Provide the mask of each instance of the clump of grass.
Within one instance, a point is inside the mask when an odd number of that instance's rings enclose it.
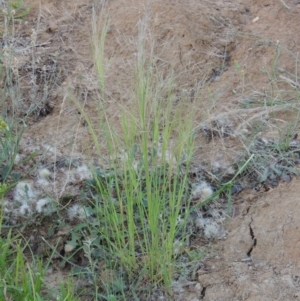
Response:
[[[2,222],[0,228],[0,246],[1,250],[0,259],[0,296],[1,300],[42,300],[40,295],[43,283],[43,277],[45,272],[41,261],[30,264],[26,257],[24,255],[24,251],[27,247],[27,244],[23,244],[20,236],[13,235],[10,229],[3,237],[2,226]],[[1,209],[1,222],[3,219],[3,212]]]
[[[24,251],[28,244],[22,244],[22,241],[19,236],[14,236],[11,230],[5,233],[2,232],[2,224],[4,216],[3,203],[3,197],[11,188],[16,182],[15,178],[11,186],[7,185],[6,182],[9,182],[15,159],[19,149],[19,142],[22,134],[16,135],[10,126],[1,117],[0,122],[0,144],[1,152],[0,159],[1,175],[0,196],[1,205],[0,222],[0,247],[1,251],[0,258],[0,296],[1,300],[41,300],[40,293],[42,288],[44,272],[41,261],[37,262],[35,266],[36,270],[33,270],[24,255]]]
[[[190,200],[188,194],[188,175],[194,148],[193,123],[193,113],[186,105],[174,104],[172,90],[173,86],[172,75],[167,78],[154,69],[152,48],[147,52],[144,42],[146,38],[146,28],[141,24],[137,58],[133,88],[134,92],[129,107],[120,107],[120,125],[112,124],[107,117],[103,101],[99,102],[99,123],[95,125],[82,106],[78,103],[79,108],[89,127],[99,158],[105,158],[102,145],[104,139],[106,151],[110,154],[103,161],[103,169],[94,169],[94,181],[89,181],[97,220],[90,224],[93,232],[97,231],[97,238],[93,242],[94,256],[97,247],[102,249],[100,257],[105,260],[107,269],[114,269],[116,278],[124,272],[131,283],[135,282],[140,287],[144,282],[151,287],[162,283],[170,289],[176,267],[174,249],[174,242],[180,240],[183,248],[185,241],[185,224]],[[108,23],[105,24],[100,35],[98,29],[94,25],[94,48],[95,60],[99,78],[100,99],[105,101],[105,88],[104,41]],[[101,127],[101,136],[98,134]]]
[[[7,110],[10,116],[26,118],[34,116],[38,119],[51,113],[53,108],[49,101],[50,97],[54,91],[54,88],[61,79],[62,73],[58,65],[58,52],[55,52],[51,59],[37,55],[37,46],[39,45],[38,36],[38,31],[39,21],[37,27],[32,29],[29,41],[20,46],[20,40],[16,32],[16,23],[23,21],[31,9],[21,0],[15,1],[7,1],[4,9],[0,13],[0,34],[2,29],[3,45],[3,50],[0,56],[0,77],[2,92],[2,100],[1,107],[2,111]],[[26,65],[21,67],[18,54],[20,47],[26,52],[30,52],[30,60]],[[42,59],[43,63],[39,63]]]
[[[102,253],[99,258],[105,259],[107,269],[114,269],[116,278],[125,272],[131,283],[156,285],[161,282],[170,288],[176,269],[176,256],[174,249],[174,242],[184,248],[186,219],[188,212],[206,204],[225,192],[228,197],[228,212],[231,208],[231,191],[238,177],[243,177],[245,170],[249,171],[252,167],[260,172],[255,164],[259,164],[261,168],[279,153],[290,149],[290,138],[286,139],[284,134],[277,145],[272,145],[272,153],[264,148],[266,157],[260,161],[255,157],[259,154],[248,148],[248,154],[231,180],[224,184],[205,201],[191,208],[189,193],[188,169],[192,160],[194,145],[192,114],[184,115],[186,110],[179,105],[174,105],[172,94],[173,81],[172,76],[166,79],[154,66],[151,44],[145,33],[145,27],[141,27],[134,82],[133,86],[134,92],[131,100],[132,106],[121,107],[119,127],[111,122],[107,116],[105,106],[106,94],[104,53],[105,39],[108,23],[104,24],[100,36],[94,32],[94,41],[95,59],[99,80],[101,105],[99,105],[99,124],[95,125],[81,106],[80,110],[87,123],[100,158],[104,158],[104,147],[109,154],[103,164],[104,168],[94,170],[94,180],[90,182],[93,204],[96,214],[96,221],[92,226],[98,233],[98,240],[94,242],[94,248],[102,248]],[[298,90],[285,92],[281,86],[286,86],[286,81],[279,82],[276,75],[280,49],[278,45],[271,72],[265,72],[271,80],[270,95],[265,93],[268,97],[268,101],[261,102],[264,106],[264,112],[260,107],[238,110],[234,113],[246,112],[253,115],[237,126],[235,133],[237,137],[245,125],[252,125],[263,116],[268,116],[275,113],[297,108],[298,100],[298,92],[292,102],[287,102],[285,96]],[[280,176],[284,170],[291,174],[294,170],[285,164],[280,167]],[[279,170],[276,165],[274,170],[279,176]],[[233,112],[222,114],[233,116]],[[100,139],[104,141],[105,147],[101,144]],[[258,181],[266,181],[265,177]],[[101,127],[101,136],[98,132]]]
[[[49,266],[50,258],[47,264],[40,259],[36,259],[31,253],[27,243],[25,243],[20,235],[14,235],[10,229],[4,238],[1,234],[0,241],[0,246],[1,250],[0,259],[0,276],[1,280],[0,285],[0,300],[10,300],[21,301],[25,300],[44,301],[55,296],[56,300],[73,301],[78,300],[74,295],[74,290],[70,281],[59,286],[59,288],[54,291],[48,287],[45,278]]]
[[[11,184],[16,182],[20,179],[20,175],[12,172],[19,149],[20,140],[24,131],[25,127],[23,126],[19,128],[13,124],[9,124],[0,117],[0,148],[1,152],[0,159],[0,171],[1,181],[5,183],[9,181],[11,182]]]

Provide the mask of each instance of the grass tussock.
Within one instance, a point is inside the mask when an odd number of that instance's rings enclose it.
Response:
[[[100,100],[98,110],[100,124],[94,124],[85,111],[78,102],[80,110],[87,122],[100,159],[106,167],[105,170],[98,169],[94,170],[94,180],[90,183],[94,195],[93,199],[97,214],[95,228],[100,238],[98,247],[105,248],[107,269],[113,265],[117,270],[125,272],[131,281],[136,281],[140,286],[143,280],[148,284],[155,285],[162,283],[170,289],[176,269],[175,258],[181,251],[175,251],[174,243],[179,241],[182,250],[185,243],[185,227],[187,215],[189,210],[188,177],[189,167],[192,159],[194,146],[193,125],[193,115],[186,105],[175,104],[172,93],[173,83],[172,73],[166,80],[159,71],[154,69],[154,57],[146,55],[145,43],[147,36],[145,28],[141,23],[137,58],[135,68],[135,75],[132,86],[133,91],[131,102],[128,106],[120,106],[121,117],[118,125],[112,124],[106,116],[105,108]],[[104,67],[104,51],[107,26],[104,26],[100,33],[95,25],[93,37],[95,63],[98,74],[101,99],[105,98],[106,92]],[[103,138],[109,156],[105,156],[101,145]],[[101,127],[101,137],[97,134]],[[181,211],[184,206],[185,212]],[[147,49],[148,54],[151,50]]]

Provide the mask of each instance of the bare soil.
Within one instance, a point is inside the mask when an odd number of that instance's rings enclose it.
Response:
[[[233,0],[225,1],[195,0],[177,1],[108,0],[104,11],[110,18],[105,50],[107,73],[106,77],[108,118],[117,124],[120,120],[119,104],[129,107],[132,94],[132,82],[138,44],[139,25],[144,24],[148,33],[147,43],[155,45],[153,52],[157,59],[155,68],[175,73],[177,86],[175,91],[180,99],[184,93],[188,93],[187,105],[191,104],[198,109],[197,123],[210,125],[214,120],[223,119],[232,124],[233,131],[250,132],[257,121],[266,118],[271,123],[283,127],[294,118],[293,112],[262,108],[257,110],[255,104],[273,100],[289,102],[295,98],[295,92],[299,87],[297,75],[297,62],[300,49],[300,2],[296,0]],[[232,217],[224,226],[228,234],[226,238],[215,241],[206,258],[199,266],[195,281],[176,292],[175,300],[195,301],[200,300],[218,301],[233,300],[300,300],[300,272],[299,203],[300,187],[298,178],[294,178],[290,183],[280,183],[278,187],[259,192],[252,189],[245,189],[235,197]],[[88,129],[67,92],[72,89],[75,98],[80,100],[90,114],[94,116],[99,90],[92,49],[92,31],[93,1],[73,0],[27,0],[31,10],[24,23],[16,28],[16,36],[25,41],[16,53],[19,73],[23,82],[27,84],[27,94],[31,93],[29,73],[32,69],[32,53],[24,51],[34,28],[37,32],[37,46],[34,51],[35,71],[51,73],[51,84],[41,76],[38,89],[42,91],[47,84],[50,92],[46,100],[36,112],[32,115],[22,141],[21,154],[36,149],[42,153],[51,145],[55,150],[46,156],[41,167],[48,166],[58,158],[75,157],[85,158],[92,144]],[[199,137],[200,148],[195,165],[207,165],[213,172],[219,163],[229,167],[244,146],[236,134],[223,139],[208,139]],[[72,183],[65,184],[66,173],[62,171],[56,178],[57,183],[47,187],[47,193],[61,198],[62,191],[76,194],[81,178],[75,177]],[[276,138],[274,127],[261,136]],[[40,189],[36,174],[32,174],[36,187]],[[274,67],[277,71],[276,85],[272,73]],[[104,8],[100,5],[96,5],[96,14]],[[30,103],[25,101],[23,110],[30,108]],[[295,132],[300,127],[296,123]]]

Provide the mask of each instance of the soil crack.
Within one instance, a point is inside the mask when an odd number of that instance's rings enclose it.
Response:
[[[251,221],[249,225],[250,235],[252,239],[252,245],[248,252],[247,251],[247,256],[248,258],[251,257],[251,252],[252,254],[253,249],[257,244],[257,240],[255,236],[254,232],[251,226],[251,225],[253,221],[251,218]]]
[[[201,300],[205,297],[206,287],[203,287],[202,292],[201,290],[200,300]]]

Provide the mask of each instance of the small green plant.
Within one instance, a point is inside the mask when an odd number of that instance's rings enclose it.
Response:
[[[25,5],[24,0],[11,0],[7,1],[6,6],[0,13],[0,24],[1,25],[5,27],[1,30],[7,34],[8,33],[8,29],[12,22],[18,22],[22,20],[30,12],[30,8],[29,7]]]
[[[74,295],[74,287],[70,279],[55,289],[47,287],[45,279],[46,272],[49,267],[50,258],[46,264],[40,259],[36,259],[31,252],[27,243],[25,243],[22,237],[18,235],[13,235],[11,229],[6,233],[1,233],[0,242],[1,253],[0,256],[0,300],[9,300],[22,301],[26,300],[31,301],[44,301],[49,300],[49,296],[53,297],[55,294],[56,300],[63,301],[74,301],[79,300]]]
[[[0,119],[0,131],[4,132],[9,130],[9,128],[6,122],[1,118]]]
[[[24,17],[25,16],[29,13],[30,9],[29,7],[25,6],[24,1],[25,0],[12,0],[8,1],[9,10],[15,10],[15,18],[19,19]]]
[[[6,193],[8,189],[8,188],[7,184],[3,183],[0,183],[0,196],[1,200]]]
[[[52,293],[50,289],[50,295],[55,295],[56,297],[55,301],[80,301],[81,299],[76,296],[75,295],[74,290],[75,292],[75,287],[74,283],[71,278],[67,278],[69,279],[65,282],[60,284],[58,288],[53,291]],[[45,297],[43,300],[47,300]]]
[[[27,246],[28,245],[22,246],[21,240],[17,237],[13,237],[11,231],[9,231],[5,239],[1,237],[0,242],[1,253],[0,258],[0,298],[3,300],[41,300],[41,294],[44,272],[41,261],[30,263],[24,258],[24,251]]]
[[[0,152],[1,150],[0,157],[0,174],[2,182],[8,182],[11,184],[16,183],[21,178],[20,174],[12,172],[19,149],[20,141],[25,128],[24,126],[17,130],[17,126],[10,125],[5,121],[1,117],[0,122]]]

